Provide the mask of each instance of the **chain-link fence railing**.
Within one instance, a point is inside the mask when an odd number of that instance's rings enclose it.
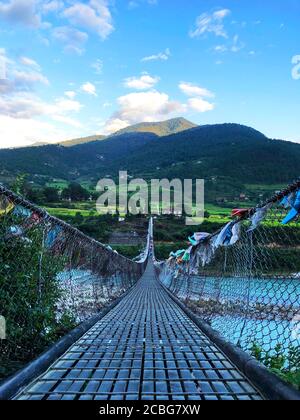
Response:
[[[188,258],[172,256],[166,263],[157,264],[160,269],[160,278],[164,285],[228,340],[249,352],[272,369],[296,376],[295,382],[300,386],[300,223],[299,219],[300,201],[300,183],[298,182],[255,209],[235,210],[236,217],[221,230],[213,235],[198,234],[202,239],[188,251]]]
[[[0,378],[5,376],[35,357],[48,345],[54,342],[82,321],[90,317],[128,290],[141,276],[147,263],[149,243],[149,237],[147,248],[138,262],[131,261],[65,223],[57,219],[3,187],[0,187],[0,311],[2,331],[0,339]],[[5,324],[5,340],[3,334]]]

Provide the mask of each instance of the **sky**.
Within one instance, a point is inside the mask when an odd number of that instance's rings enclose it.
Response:
[[[245,124],[261,131],[269,137],[300,142],[300,120],[299,116],[300,86],[300,4],[299,0],[122,0],[0,0],[0,148],[23,146],[39,141],[52,142],[96,134],[109,134],[130,125],[142,122],[159,121],[181,116],[201,125],[229,122]]]

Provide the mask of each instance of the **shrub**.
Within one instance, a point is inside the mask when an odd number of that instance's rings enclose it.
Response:
[[[58,320],[56,306],[62,294],[57,279],[57,275],[64,267],[64,261],[62,257],[55,256],[43,247],[43,233],[40,227],[32,228],[27,236],[8,238],[6,226],[0,225],[0,232],[0,289],[0,301],[1,315],[5,317],[7,329],[7,339],[0,341],[1,361],[0,378],[19,368],[22,364],[29,362],[42,352],[45,348],[62,336],[75,326],[75,322],[69,314],[65,312]]]
[[[300,390],[300,347],[290,346],[288,352],[286,352],[281,344],[278,344],[273,352],[265,352],[261,346],[254,342],[251,348],[251,353],[257,360],[263,364],[274,373],[281,377],[284,380],[292,385],[297,389]]]

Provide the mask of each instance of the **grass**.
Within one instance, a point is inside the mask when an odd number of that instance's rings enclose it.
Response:
[[[62,190],[68,187],[70,183],[71,182],[66,181],[62,179],[55,179],[55,180],[47,182],[45,185],[47,187],[55,188],[61,190]],[[92,185],[91,182],[87,181],[81,181],[80,184],[81,186],[91,192],[95,192],[95,186]]]
[[[69,203],[64,208],[64,203],[54,203],[45,207],[46,210],[52,215],[57,217],[64,216],[70,216],[74,217],[79,212],[83,217],[87,217],[98,214],[96,208],[96,203],[88,201],[86,202],[75,202]],[[209,221],[219,223],[224,223],[228,222],[231,212],[231,208],[221,207],[211,204],[207,204],[204,209],[209,212]]]
[[[278,191],[282,190],[287,187],[287,184],[246,184],[245,186],[247,190],[255,192],[268,192],[275,193],[273,192]]]
[[[46,207],[45,210],[51,215],[59,218],[62,217],[74,217],[78,214],[82,215],[84,217],[88,217],[97,215],[97,214],[96,210],[87,210],[79,209],[59,208],[52,208]]]
[[[232,209],[228,207],[223,207],[212,204],[206,203],[205,206],[205,210],[209,212],[212,215],[228,215],[230,214]]]

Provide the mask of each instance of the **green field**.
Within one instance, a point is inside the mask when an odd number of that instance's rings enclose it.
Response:
[[[87,210],[79,209],[59,208],[54,208],[46,207],[45,210],[51,215],[59,218],[68,217],[74,217],[78,214],[82,215],[84,217],[88,217],[97,215],[97,214],[96,210]]]
[[[71,203],[64,207],[64,203],[59,203],[51,205],[46,206],[45,209],[52,215],[58,217],[73,217],[80,213],[84,217],[96,216],[98,214],[96,208],[95,202],[75,202]],[[212,204],[206,204],[205,209],[209,214],[209,220],[213,222],[226,223],[230,217],[232,208],[235,207],[223,207]]]
[[[247,190],[255,192],[270,192],[270,196],[271,195],[276,191],[279,191],[285,189],[287,186],[287,184],[247,184],[244,186],[248,189]]]

